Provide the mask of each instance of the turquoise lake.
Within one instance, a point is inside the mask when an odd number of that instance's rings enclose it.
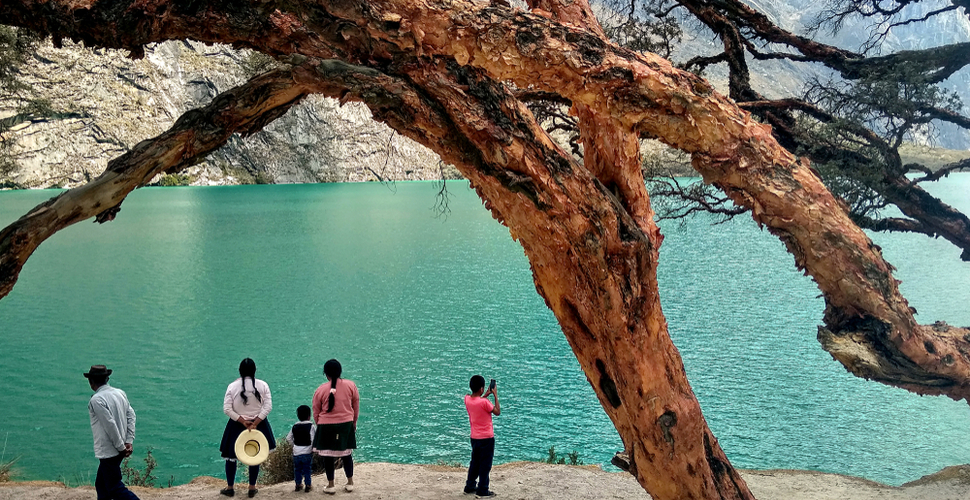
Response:
[[[535,291],[525,254],[463,182],[449,182],[451,212],[446,218],[434,216],[436,183],[147,188],[131,193],[115,222],[101,225],[83,222],[53,236],[28,262],[14,291],[0,302],[0,365],[5,380],[0,420],[1,460],[18,457],[19,478],[93,482],[96,467],[86,406],[91,391],[81,374],[92,364],[106,364],[115,371],[110,383],[126,391],[137,413],[136,460],[151,446],[158,461],[158,484],[184,483],[199,475],[222,476],[218,447],[225,420],[221,400],[243,357],[252,357],[272,390],[274,409],[269,418],[278,436],[285,434],[299,404],[308,404],[328,358],[338,358],[362,394],[357,460],[426,463],[468,463],[468,421],[461,401],[472,373],[497,379],[503,410],[496,420],[496,463],[544,458],[550,445],[563,453],[576,450],[585,463],[604,464],[623,446],[578,366],[554,318]],[[671,333],[712,430],[735,467],[806,469],[853,475],[897,485],[954,464],[970,463],[970,412],[967,404],[939,397],[923,397],[850,376],[815,341],[824,305],[813,282],[799,273],[780,242],[745,216],[720,226],[703,217],[664,225],[659,282]],[[954,325],[970,325],[970,267],[951,244],[917,235],[874,234],[922,323],[944,320]],[[0,226],[5,226],[56,191],[0,191]],[[970,174],[956,174],[932,190],[946,201],[970,213]]]

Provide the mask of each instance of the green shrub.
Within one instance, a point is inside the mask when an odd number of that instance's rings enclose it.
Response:
[[[462,469],[468,467],[461,462],[456,461],[448,462],[449,461],[439,459],[435,464],[435,465],[443,467],[456,468]]]
[[[130,457],[124,459],[121,468],[122,474],[125,479],[125,483],[130,486],[137,486],[154,487],[157,477],[152,474],[153,470],[157,467],[157,462],[152,454],[152,448],[148,447],[145,459],[144,457],[145,467],[144,471],[140,471],[129,466]]]
[[[540,461],[544,463],[556,464],[583,465],[583,462],[579,457],[578,451],[573,451],[564,456],[557,454],[555,446],[551,446],[548,451],[548,455],[546,459]]]
[[[293,450],[291,444],[284,439],[277,439],[277,447],[275,451],[269,455],[266,461],[260,466],[260,473],[263,484],[273,484],[291,481],[294,481]],[[311,474],[318,474],[324,472],[323,457],[314,454],[311,470]],[[339,458],[335,468],[342,468]]]
[[[179,186],[189,186],[195,180],[192,176],[185,174],[165,174],[157,183],[158,186],[166,187]]]
[[[0,463],[0,483],[6,482],[10,481],[15,474],[13,467],[18,458],[13,459],[5,462]]]
[[[273,178],[266,173],[267,172],[259,171],[253,178],[253,182],[256,184],[274,184]]]

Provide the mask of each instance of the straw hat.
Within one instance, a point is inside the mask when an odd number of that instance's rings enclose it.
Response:
[[[268,442],[264,434],[258,430],[243,430],[236,440],[235,449],[237,460],[248,466],[253,466],[258,465],[266,460],[270,451]]]

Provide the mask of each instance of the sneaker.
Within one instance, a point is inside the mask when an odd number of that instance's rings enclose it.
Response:
[[[337,492],[335,486],[328,486],[323,489],[324,493],[331,495],[333,495]]]
[[[467,495],[474,494],[475,494],[476,489],[466,489],[462,491],[465,492],[463,493]]]
[[[355,488],[355,485],[349,484],[344,486],[346,487],[344,488],[346,492],[353,492]]]
[[[304,492],[309,493],[312,489],[311,485],[306,485]]]
[[[249,489],[248,492],[248,497],[250,498],[254,498],[258,492],[258,489]]]
[[[493,491],[488,491],[484,493],[476,493],[476,498],[485,498],[497,496],[496,495]]]
[[[297,492],[303,491],[303,486],[298,484],[297,484],[294,491]]]
[[[233,497],[235,492],[233,488],[227,488],[229,487],[222,489],[219,493],[225,496],[232,497]]]

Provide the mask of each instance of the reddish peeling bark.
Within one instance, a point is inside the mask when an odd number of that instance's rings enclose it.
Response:
[[[448,61],[411,67],[410,78],[437,82],[422,89],[370,69],[332,61],[307,61],[289,76],[302,93],[310,91],[369,104],[375,116],[410,137],[440,152],[469,178],[497,219],[508,225],[529,256],[540,292],[552,306],[605,408],[631,451],[638,478],[655,498],[751,498],[736,494],[745,490],[704,422],[659,309],[655,283],[656,249],[608,189],[557,147],[531,118],[529,112],[503,88],[477,72]],[[96,182],[53,201],[64,207],[100,199],[109,189],[108,183]],[[145,151],[173,151],[168,138],[172,131],[142,145]],[[28,216],[18,227],[43,228],[46,221]],[[137,156],[145,168],[152,158]],[[127,160],[128,170],[139,166]]]
[[[317,63],[314,90],[368,103],[377,118],[433,149],[468,177],[490,209],[522,245],[530,259],[537,289],[553,310],[600,399],[632,453],[639,479],[656,499],[749,497],[704,423],[661,314],[656,289],[656,256],[660,240],[637,168],[634,174],[631,135],[649,135],[692,154],[694,167],[784,241],[800,267],[813,276],[826,299],[826,328],[819,333],[824,346],[854,373],[919,392],[965,398],[970,384],[970,350],[962,328],[941,332],[918,326],[878,250],[809,169],[776,143],[768,130],[698,77],[677,70],[658,56],[635,54],[605,42],[598,33],[554,22],[552,10],[537,16],[469,0],[452,0],[446,12],[423,0],[386,0],[303,3],[290,14],[285,5],[259,2],[210,3],[188,7],[159,0],[132,3],[116,0],[19,0],[0,3],[0,16],[17,24],[103,46],[140,50],[144,43],[174,38],[228,42],[272,53],[332,57],[382,70],[353,69],[356,80],[337,86],[347,67],[338,63]],[[498,80],[568,97],[583,121],[589,158],[584,168],[557,147]]]
[[[417,91],[398,86],[393,102],[374,103],[375,87],[388,87],[386,79],[329,94],[366,102],[377,116],[398,131],[442,153],[445,160],[454,163],[473,184],[497,219],[506,224],[528,254],[538,290],[555,314],[604,407],[631,451],[636,476],[655,499],[704,498],[752,498],[708,429],[687,380],[679,355],[667,334],[656,288],[656,247],[607,188],[559,148],[532,119],[527,110],[502,87],[490,82],[476,71],[460,67],[452,62],[411,68],[409,80],[437,82]]]
[[[649,411],[632,419],[635,425],[648,425],[652,422],[670,421],[693,431],[694,447],[689,450],[707,457],[706,462],[688,458],[684,467],[678,467],[662,454],[644,452],[637,442],[628,439],[630,433],[620,432],[630,463],[629,470],[655,498],[661,492],[684,498],[684,489],[670,491],[669,484],[697,484],[700,488],[696,492],[702,498],[740,499],[753,497],[744,481],[730,463],[711,432],[683,373],[679,353],[671,341],[661,306],[657,277],[659,250],[663,238],[655,221],[641,167],[640,142],[637,134],[620,124],[608,111],[577,103],[570,110],[579,118],[580,137],[584,148],[584,167],[617,197],[617,201],[630,214],[649,244],[642,262],[646,267],[641,285],[642,313],[649,336],[663,341],[654,341],[655,348],[670,349],[668,366],[653,364],[638,367],[637,375],[654,380],[664,378],[666,372],[675,371],[685,385],[680,398],[667,400],[677,403],[665,405],[666,412]],[[588,29],[608,44],[606,37],[586,0],[530,0],[529,6],[534,12],[543,11],[564,24]],[[598,368],[596,356],[583,354],[616,347],[590,345],[587,337],[567,333],[567,338],[591,381]],[[613,379],[629,379],[633,373],[620,371],[613,370]],[[614,420],[619,430],[625,422]],[[693,467],[698,462],[708,467]],[[606,409],[609,402],[600,400]]]
[[[795,258],[797,266],[812,275],[826,299],[825,330],[819,335],[828,350],[853,373],[924,394],[943,394],[964,400],[970,392],[970,346],[963,336],[970,330],[953,328],[947,336],[918,325],[878,249],[854,223],[811,170],[776,143],[767,127],[758,123],[696,76],[676,70],[666,61],[652,54],[636,55],[610,45],[590,33],[577,31],[531,16],[469,2],[453,2],[449,11],[428,10],[424,4],[395,0],[370,1],[367,13],[334,7],[329,14],[368,27],[370,37],[423,53],[453,57],[460,63],[483,68],[491,77],[559,94],[612,116],[619,126],[651,136],[692,154],[694,168],[709,182],[724,190],[738,204],[752,209],[754,218],[783,240]],[[387,18],[402,24],[393,34],[378,29]],[[835,348],[850,341],[856,346],[864,345],[867,350]]]

